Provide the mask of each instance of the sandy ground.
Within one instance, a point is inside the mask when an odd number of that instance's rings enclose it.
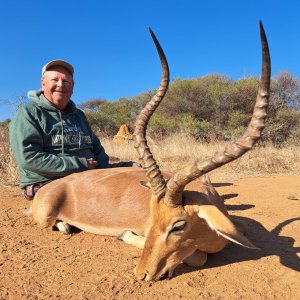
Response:
[[[68,237],[50,229],[41,229],[35,225],[30,217],[24,215],[23,211],[29,204],[21,195],[17,187],[0,186],[0,299],[165,299],[300,299],[300,176],[271,176],[267,177],[251,177],[233,181],[217,180],[213,178],[216,187],[223,198],[233,219],[242,221],[246,227],[246,236],[262,250],[251,250],[232,244],[220,253],[209,256],[207,264],[199,269],[183,265],[179,266],[172,279],[155,282],[140,282],[134,277],[133,269],[142,251],[110,237],[99,236],[83,232],[76,233]]]

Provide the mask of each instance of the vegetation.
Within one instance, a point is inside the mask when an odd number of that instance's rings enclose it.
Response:
[[[17,168],[16,163],[13,156],[10,148],[9,139],[8,128],[9,120],[5,120],[4,122],[0,123],[0,165],[1,181],[3,181],[6,183],[16,183],[18,180]]]
[[[188,134],[197,139],[208,142],[217,140],[224,141],[233,139],[242,133],[250,119],[259,83],[259,79],[255,77],[245,78],[235,81],[223,75],[216,74],[188,80],[175,79],[171,84],[164,100],[152,118],[149,125],[149,131],[152,136],[163,136],[179,132]],[[297,143],[300,137],[300,81],[288,72],[281,72],[272,80],[269,113],[266,129],[264,133],[263,141],[272,143],[277,147],[283,146],[287,143]],[[90,122],[95,130],[111,136],[116,133],[121,124],[126,123],[132,127],[137,113],[153,95],[155,91],[148,92],[128,99],[123,98],[116,102],[97,99],[83,103],[81,107],[85,112]]]
[[[122,98],[115,102],[111,102],[104,100],[96,99],[84,103],[79,106],[85,113],[93,129],[97,132],[111,136],[117,133],[119,128],[122,124],[126,124],[132,127],[134,125],[134,121],[137,114],[140,109],[140,105],[136,101]]]
[[[213,172],[213,176],[220,178],[237,178],[247,176],[273,174],[299,174],[300,166],[300,155],[299,146],[293,145],[283,148],[277,148],[270,143],[266,143],[264,146],[256,147],[251,151],[247,153],[239,159]],[[150,139],[149,145],[153,154],[162,170],[175,171],[196,159],[204,159],[218,151],[223,150],[226,146],[227,142],[217,141],[208,143],[197,140],[188,134],[180,133],[176,133],[161,139]],[[7,128],[0,127],[0,141],[1,145],[0,150],[0,183],[9,184],[18,184],[18,180],[17,167],[9,148],[8,133]],[[131,143],[124,145],[116,145],[111,137],[101,137],[101,142],[106,150],[107,154],[111,157],[112,162],[133,160],[138,162],[138,156],[133,144]]]
[[[255,77],[244,78],[234,81],[225,75],[213,74],[190,80],[175,79],[171,84],[165,98],[151,119],[148,127],[150,135],[154,138],[176,133],[182,133],[190,135],[198,140],[207,142],[216,141],[226,141],[234,139],[243,132],[251,117],[259,83],[259,79]],[[300,136],[300,80],[288,72],[284,71],[276,75],[271,83],[271,96],[267,124],[262,141],[271,143],[278,148],[288,144],[298,144]],[[103,99],[95,99],[82,103],[79,107],[83,109],[92,127],[96,132],[112,137],[123,123],[133,128],[135,120],[137,114],[153,95],[156,91],[149,91],[145,93],[129,98],[122,98],[115,102],[111,102]],[[26,102],[23,94],[14,106],[22,105]],[[8,123],[7,119],[2,124]]]
[[[245,78],[235,81],[224,75],[215,74],[188,80],[176,79],[171,83],[165,98],[151,119],[148,128],[151,149],[163,169],[174,170],[191,159],[204,157],[212,154],[223,147],[225,143],[239,136],[244,130],[250,119],[257,92],[259,79],[255,77]],[[297,172],[300,168],[299,146],[300,134],[300,80],[288,72],[281,72],[271,81],[271,93],[269,111],[267,122],[260,145],[241,159],[221,169],[231,173],[238,171],[240,174],[251,173],[284,173]],[[136,116],[141,109],[153,95],[156,91],[151,91],[128,99],[124,97],[113,103],[103,99],[95,99],[81,103],[80,108],[84,110],[91,125],[100,137],[109,156],[125,160],[138,159],[132,144],[121,147],[113,144],[112,139],[122,124],[127,124],[133,129]],[[15,162],[10,151],[8,136],[8,125],[10,120],[0,121],[0,171],[3,175],[5,182],[16,183],[18,179]],[[27,102],[22,94],[15,105],[17,107]]]

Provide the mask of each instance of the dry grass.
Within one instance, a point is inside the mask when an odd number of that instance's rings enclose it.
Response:
[[[263,147],[256,147],[241,158],[214,171],[214,175],[221,178],[237,178],[245,176],[252,176],[276,174],[300,174],[300,146],[291,146],[280,149],[278,149],[271,145]],[[177,134],[168,137],[163,140],[155,141],[149,139],[149,145],[154,156],[162,170],[167,170],[173,172],[196,159],[204,159],[225,148],[226,143],[222,142],[217,142],[208,144],[195,141],[192,137],[181,134]],[[16,164],[9,147],[8,130],[0,127],[0,182],[7,184],[18,184],[18,177]],[[101,138],[101,142],[109,156],[122,161],[130,161],[128,160],[138,161],[137,153],[132,143],[120,146],[115,144],[111,138]]]
[[[10,185],[13,184],[17,184],[19,177],[18,178],[17,168],[16,164],[10,149],[8,129],[4,127],[0,127],[0,178],[0,182]]]
[[[263,147],[256,147],[239,159],[228,164],[213,172],[218,174],[218,176],[225,177],[238,177],[277,174],[300,174],[300,146],[291,146],[279,149],[270,144]],[[208,144],[198,142],[191,137],[181,134],[177,134],[168,137],[164,140],[156,142],[150,141],[149,145],[154,156],[162,170],[175,171],[196,159],[204,159],[225,148],[226,142],[217,142]],[[110,139],[104,138],[101,141],[109,156],[119,157],[121,161],[132,160],[138,160],[136,152],[132,144],[121,146],[117,146]]]

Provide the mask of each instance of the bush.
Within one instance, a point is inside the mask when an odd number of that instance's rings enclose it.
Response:
[[[295,137],[299,134],[300,120],[300,112],[295,111],[290,109],[281,109],[278,110],[275,118],[267,121],[267,125],[264,134],[264,140],[270,140],[276,146],[282,146],[287,140],[292,139],[294,133]]]

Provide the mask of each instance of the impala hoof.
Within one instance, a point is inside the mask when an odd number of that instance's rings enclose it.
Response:
[[[128,232],[131,233],[132,233],[132,232],[128,230],[124,230],[118,237],[117,235],[117,239],[123,241],[127,238],[125,237]]]
[[[70,225],[62,221],[56,221],[55,225],[54,226],[61,232],[66,235],[67,235],[71,234],[71,230]]]

